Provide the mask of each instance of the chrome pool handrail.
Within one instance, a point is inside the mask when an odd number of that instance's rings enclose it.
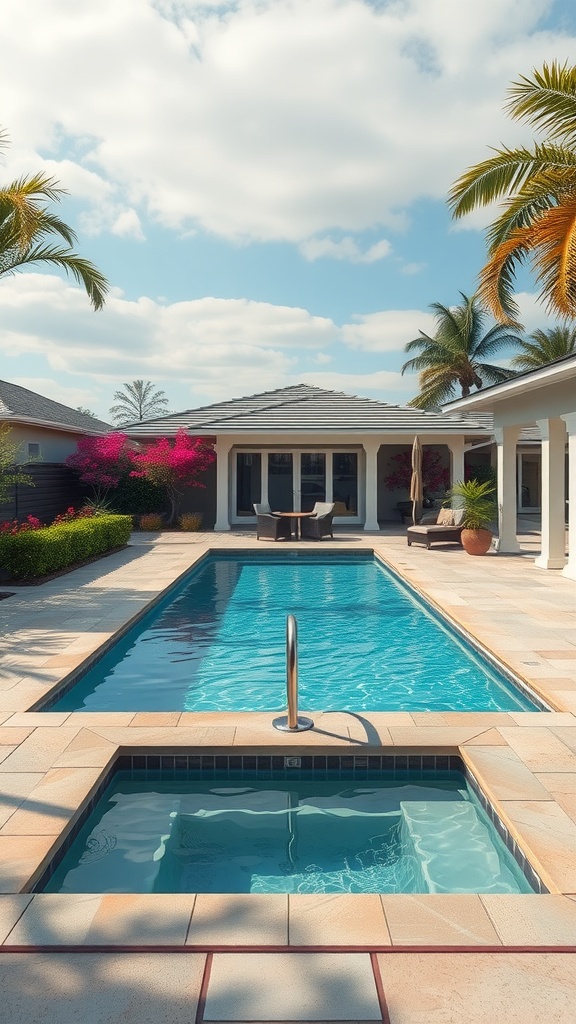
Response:
[[[277,730],[287,732],[295,732],[304,731],[312,728],[314,724],[312,720],[307,718],[298,716],[298,633],[296,617],[292,614],[288,614],[286,624],[286,673],[287,693],[288,715],[274,720],[273,725]]]

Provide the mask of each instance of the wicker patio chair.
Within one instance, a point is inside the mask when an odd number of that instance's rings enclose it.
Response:
[[[267,502],[262,502],[260,503],[254,503],[253,508],[256,515],[269,515],[273,514],[271,508],[270,504]]]
[[[301,522],[301,534],[302,538],[306,538],[319,540],[324,536],[329,536],[333,538],[333,525],[334,504],[317,502],[314,507],[314,515],[308,518],[303,518]]]
[[[277,540],[282,539],[291,539],[291,519],[283,517],[283,518],[269,514],[259,514],[257,517],[257,539]]]

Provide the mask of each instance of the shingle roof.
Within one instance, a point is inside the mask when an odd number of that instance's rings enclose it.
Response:
[[[123,428],[131,437],[172,436],[180,427],[202,436],[231,433],[325,432],[392,433],[486,434],[486,430],[474,417],[442,415],[331,391],[303,384],[223,402],[127,426]]]
[[[86,433],[96,434],[107,433],[114,429],[110,424],[83,413],[15,384],[0,380],[0,420],[19,419]]]

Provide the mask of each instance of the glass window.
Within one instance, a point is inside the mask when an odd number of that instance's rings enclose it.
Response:
[[[301,511],[311,511],[316,502],[324,502],[326,498],[326,458],[325,453],[302,453],[301,458]]]
[[[236,480],[236,513],[238,517],[254,516],[253,504],[261,502],[261,453],[237,453]]]
[[[541,504],[541,459],[539,453],[529,454],[523,453],[521,456],[521,483],[520,508],[540,508]]]
[[[268,489],[269,503],[273,511],[292,511],[294,507],[293,482],[293,456],[290,452],[274,453],[270,452],[268,456]]]
[[[334,515],[339,516],[358,516],[358,454],[354,452],[345,452],[343,453],[333,453],[333,500],[335,504]]]

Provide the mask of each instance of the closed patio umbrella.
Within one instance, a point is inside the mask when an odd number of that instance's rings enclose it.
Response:
[[[412,450],[412,461],[411,459],[412,473],[410,487],[410,498],[413,504],[412,510],[413,524],[416,524],[416,510],[418,505],[422,505],[423,497],[422,464],[422,446],[419,437],[416,435],[414,439]]]

